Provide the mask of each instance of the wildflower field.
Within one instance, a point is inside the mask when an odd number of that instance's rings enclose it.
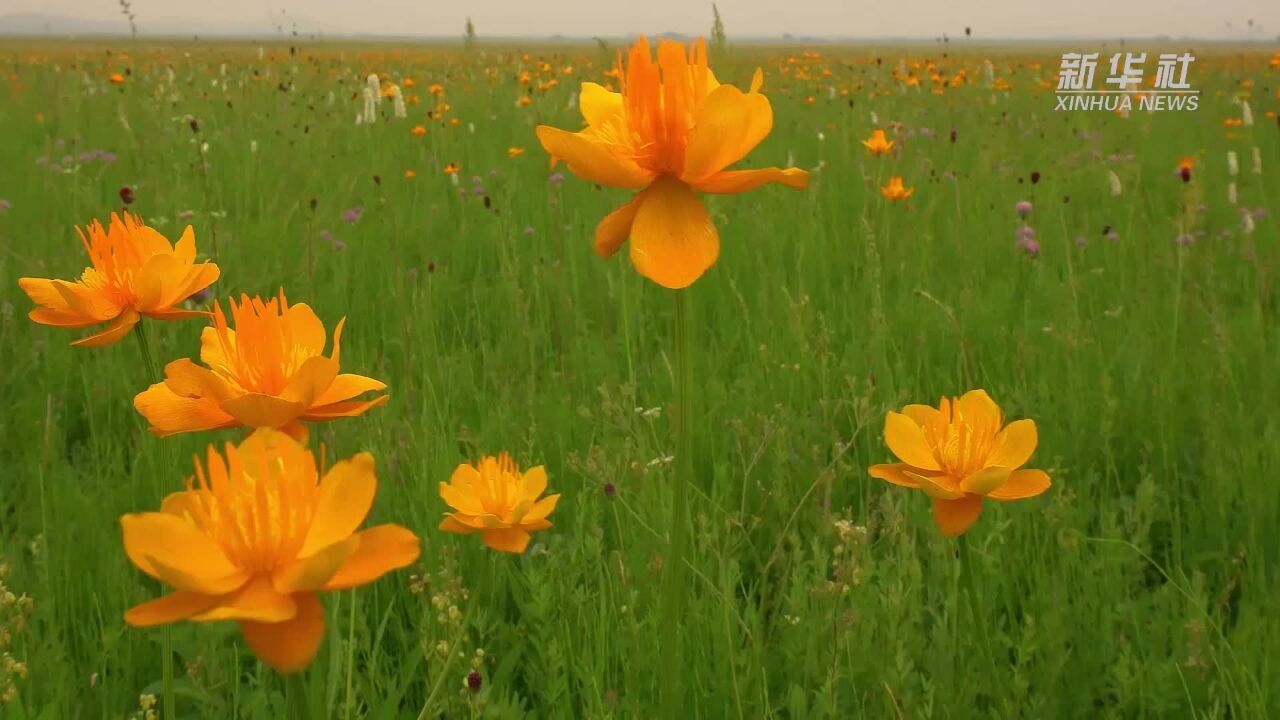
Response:
[[[1196,112],[1053,111],[1062,52],[1120,49],[947,44],[851,47],[624,45],[433,46],[7,41],[0,45],[0,399],[0,718],[1262,718],[1280,715],[1280,569],[1280,383],[1276,371],[1280,55],[1254,47],[1152,48],[1195,52]]]

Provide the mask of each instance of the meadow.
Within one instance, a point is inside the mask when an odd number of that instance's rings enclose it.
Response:
[[[807,191],[778,187],[705,198],[722,240],[719,261],[688,291],[693,465],[677,685],[684,718],[1262,718],[1280,715],[1279,555],[1280,383],[1276,370],[1280,60],[1254,47],[1200,48],[1189,78],[1202,95],[1196,112],[1053,112],[1061,52],[1117,48],[949,45],[845,47],[734,46],[711,53],[719,80],[745,88],[761,66],[774,127],[744,166],[798,166],[812,172]],[[325,643],[300,683],[311,718],[655,718],[669,668],[660,603],[675,469],[673,295],[636,272],[624,252],[604,261],[591,249],[595,224],[629,196],[551,167],[534,126],[579,129],[578,84],[610,81],[616,46],[451,47],[265,43],[13,42],[0,45],[0,398],[0,647],[0,718],[153,718],[160,715],[162,631],[126,626],[124,611],[163,592],[123,552],[120,516],[154,508],[192,474],[191,456],[245,435],[243,428],[156,438],[132,398],[160,378],[131,337],[103,349],[69,346],[89,332],[33,324],[18,277],[75,278],[89,262],[74,229],[127,207],[173,241],[188,224],[222,276],[191,308],[250,294],[309,304],[330,331],[343,316],[342,369],[386,381],[391,400],[358,417],[311,426],[310,446],[336,459],[371,451],[380,483],[369,523],[396,522],[422,537],[418,562],[366,586],[325,594]],[[926,495],[869,477],[868,466],[894,461],[883,439],[887,411],[984,387],[1010,419],[1034,418],[1040,440],[1031,464],[1053,477],[1043,496],[987,506],[960,546],[936,527]],[[506,450],[523,467],[542,465],[560,504],[523,554],[497,553],[473,536],[438,531],[447,508],[437,490],[459,464]],[[285,718],[289,688],[248,651],[233,622],[173,626],[178,718]],[[197,355],[203,321],[142,322],[157,364]],[[381,83],[374,122],[357,122],[369,73]],[[861,144],[881,128],[896,146],[874,157]],[[879,189],[898,175],[915,193],[892,202]],[[400,88],[407,117],[397,117],[390,84]]]

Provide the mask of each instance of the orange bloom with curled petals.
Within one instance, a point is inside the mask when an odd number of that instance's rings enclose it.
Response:
[[[548,485],[545,468],[539,465],[523,473],[506,452],[496,457],[484,456],[475,464],[462,464],[457,467],[448,483],[441,482],[438,489],[442,498],[452,509],[439,527],[443,531],[462,534],[481,533],[484,543],[493,549],[506,552],[523,553],[530,540],[530,533],[550,527],[551,523],[546,518],[556,507],[560,494],[539,498]]]
[[[122,339],[143,316],[168,320],[208,316],[208,312],[179,309],[179,305],[190,296],[206,288],[219,278],[219,268],[211,262],[197,263],[194,232],[189,225],[175,244],[137,217],[126,212],[121,215],[112,214],[106,231],[96,220],[79,234],[92,262],[76,282],[27,277],[19,279],[19,287],[39,306],[28,315],[36,323],[61,327],[80,328],[112,321],[105,330],[71,343],[80,346],[106,346]]]
[[[708,66],[705,42],[700,39],[687,50],[676,41],[660,41],[655,62],[643,36],[630,50],[625,73],[618,59],[622,93],[614,93],[595,83],[582,83],[579,105],[588,127],[577,134],[546,126],[537,127],[537,137],[554,162],[562,159],[578,177],[609,186],[640,191],[628,203],[605,217],[595,230],[595,249],[602,257],[610,257],[629,239],[631,260],[638,272],[664,287],[676,289],[691,285],[718,259],[719,235],[698,193],[739,193],[777,182],[799,190],[808,187],[808,172],[795,168],[725,170],[752,151],[772,130],[772,108],[761,90],[763,72],[757,68],[748,93],[719,82]]]
[[[904,200],[912,195],[915,189],[904,187],[903,179],[899,176],[892,176],[885,187],[880,188],[882,195],[889,200]]]
[[[887,414],[884,433],[886,445],[901,462],[870,466],[869,475],[902,486],[920,489],[932,498],[935,520],[945,536],[961,535],[979,517],[984,499],[1007,501],[1036,497],[1051,486],[1050,476],[1042,470],[1022,469],[1036,449],[1038,438],[1035,422],[1027,418],[1004,425],[1000,409],[984,390],[973,390],[956,399],[942,398],[939,406],[907,405],[901,413],[891,411]]]
[[[861,141],[871,155],[876,156],[886,155],[891,152],[895,144],[894,141],[888,140],[883,129],[876,129],[870,138]]]
[[[392,571],[412,564],[419,557],[419,538],[403,527],[387,523],[359,531],[377,492],[373,457],[367,452],[337,463],[319,478],[313,455],[290,436],[270,430],[257,430],[237,447],[227,443],[225,458],[210,445],[205,469],[196,462],[196,482],[188,480],[187,490],[166,496],[159,510],[122,516],[123,544],[129,560],[144,573],[175,589],[173,593],[128,609],[124,620],[138,628],[189,620],[197,622],[237,620],[249,646],[261,660],[283,674],[304,670],[316,655],[324,635],[324,612],[316,593],[365,585]]]
[[[134,406],[149,421],[153,434],[162,435],[240,426],[281,429],[302,440],[308,435],[301,422],[318,422],[359,415],[388,401],[387,394],[367,400],[353,399],[365,393],[386,389],[386,384],[357,374],[339,374],[340,342],[345,317],[335,327],[331,357],[323,356],[327,330],[307,304],[288,305],[282,290],[278,298],[267,301],[243,295],[239,304],[231,300],[231,325],[219,304],[215,303],[212,326],[203,330],[200,355],[204,368],[185,358],[166,365],[165,380],[136,395]]]
[[[124,84],[126,80],[124,75],[118,73],[113,73],[109,76],[109,80],[111,84],[116,85],[120,85]]]

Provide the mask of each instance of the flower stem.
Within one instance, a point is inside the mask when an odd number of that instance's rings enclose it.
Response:
[[[176,699],[174,687],[174,669],[172,645],[172,627],[166,624],[162,630],[162,670],[163,720],[172,720],[176,718]],[[149,384],[157,381],[156,363],[152,355],[146,332],[148,322],[142,321],[135,326],[133,333],[137,340],[147,376],[145,383]],[[160,468],[157,477],[168,469],[167,445],[161,444]]]
[[[356,589],[352,588],[348,595],[350,604],[349,617],[349,625],[347,642],[346,673],[344,709],[344,720],[350,720],[353,707],[353,681],[354,659],[354,641],[356,617]]]
[[[688,489],[694,480],[692,449],[692,381],[689,313],[686,290],[677,290],[675,295],[674,332],[675,381],[676,401],[673,425],[676,438],[675,465],[669,523],[669,546],[663,562],[664,572],[661,605],[662,626],[660,651],[664,660],[661,690],[662,717],[677,717],[688,714],[681,701],[680,673],[683,666],[679,620],[682,614],[685,586],[685,556],[689,530]]]
[[[969,608],[971,627],[975,629],[982,642],[982,648],[986,655],[985,659],[988,663],[994,661],[987,624],[980,617],[978,606],[978,597],[975,584],[975,574],[968,542],[966,535],[962,534],[958,537],[962,581]]]
[[[285,674],[286,705],[290,716],[296,720],[307,720],[311,717],[308,706],[306,688],[303,679],[303,673],[299,672]]]

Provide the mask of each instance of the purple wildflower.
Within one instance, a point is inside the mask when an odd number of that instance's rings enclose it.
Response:
[[[359,220],[363,212],[363,206],[355,206],[345,211],[342,217],[345,222],[353,224]]]
[[[1015,209],[1020,218],[1026,218],[1032,211],[1033,207],[1031,202],[1026,200],[1016,202]]]
[[[563,174],[559,172],[556,172],[551,174],[548,178],[548,182],[554,184],[559,184],[563,182],[565,178]]]
[[[1185,247],[1195,243],[1195,237],[1189,233],[1181,233],[1175,238],[1175,242],[1179,245]]]

